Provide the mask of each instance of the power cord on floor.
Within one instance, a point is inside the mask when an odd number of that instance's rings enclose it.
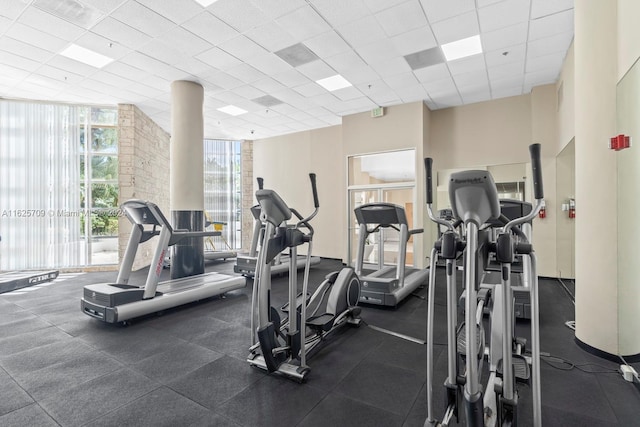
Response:
[[[551,367],[559,370],[568,371],[576,369],[586,373],[597,374],[606,373],[619,374],[619,369],[612,369],[605,366],[594,363],[575,364],[575,363],[567,359],[558,356],[554,356],[548,353],[541,353],[541,360]],[[586,366],[593,366],[603,369],[601,370],[593,370],[585,369]]]

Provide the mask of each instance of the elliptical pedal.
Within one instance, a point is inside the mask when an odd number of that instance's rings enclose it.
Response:
[[[531,376],[530,366],[526,359],[523,355],[517,354],[512,354],[513,369],[513,373],[515,378],[517,382],[529,384]],[[503,361],[501,358],[498,362],[496,370],[498,376],[502,379],[503,373]]]
[[[464,359],[466,358],[466,346],[467,342],[466,331],[466,326],[465,322],[462,322],[459,328],[457,335],[457,351],[460,356]],[[484,356],[484,328],[480,325],[476,325],[476,342],[479,343],[478,348],[478,359],[482,359]]]

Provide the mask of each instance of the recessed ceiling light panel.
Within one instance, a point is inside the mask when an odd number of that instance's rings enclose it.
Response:
[[[201,5],[206,8],[207,7],[212,4],[216,2],[218,0],[197,0],[195,1]]]
[[[441,46],[444,55],[447,61],[451,61],[482,53],[482,47],[480,37],[481,36],[478,35],[445,44]]]
[[[352,86],[353,85],[342,76],[338,74],[336,75],[319,80],[315,82],[329,91],[335,91],[344,88]]]
[[[114,59],[85,48],[75,44],[72,44],[60,53],[61,55],[97,68],[101,68],[112,62]]]
[[[217,110],[233,116],[236,116],[247,113],[247,111],[239,107],[232,105],[226,105],[228,106],[218,108]]]

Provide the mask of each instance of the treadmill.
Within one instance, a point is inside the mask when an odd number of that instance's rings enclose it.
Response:
[[[213,272],[170,280],[159,283],[164,259],[169,247],[186,238],[213,236],[214,231],[200,231],[174,230],[157,206],[150,202],[139,200],[128,200],[121,207],[126,216],[133,224],[132,230],[120,268],[116,282],[86,285],[81,303],[81,309],[83,313],[108,323],[124,322],[130,319],[214,296],[245,287],[247,280],[243,277],[226,275]],[[146,242],[155,236],[160,236],[144,286],[137,286],[128,284],[137,250],[140,243]]]
[[[204,257],[205,261],[221,260],[225,260],[228,258],[234,258],[237,256],[237,252],[231,249],[231,248],[227,241],[222,234],[223,227],[227,225],[225,222],[213,221],[207,212],[205,212],[205,229],[213,225],[213,234],[207,237],[204,242],[205,249],[204,250]],[[215,247],[213,237],[220,237],[223,242],[224,242],[226,249],[219,249]]]
[[[260,249],[259,244],[262,238],[264,231],[264,224],[260,218],[261,212],[260,205],[255,205],[250,208],[254,219],[254,226],[251,246],[248,254],[238,254],[236,258],[236,263],[234,266],[234,272],[239,273],[247,277],[254,278],[258,261],[258,254]],[[276,256],[272,262],[271,271],[271,275],[278,274],[288,273],[289,269],[289,255],[281,253]],[[297,269],[304,268],[308,258],[304,255],[298,255],[296,263]],[[309,261],[311,266],[320,263],[321,258],[316,256],[312,256]],[[295,209],[291,209],[292,213],[298,215]]]
[[[514,317],[521,319],[531,319],[530,284],[528,279],[530,278],[530,258],[520,255],[516,255],[512,267],[512,289],[514,297]],[[533,207],[531,203],[522,201],[515,199],[500,199],[500,205],[501,213],[509,220],[527,216],[532,211]],[[501,284],[501,268],[493,252],[487,259],[481,285],[492,285]],[[532,220],[519,226],[529,242],[532,242]],[[489,222],[494,229],[503,227],[505,223],[494,220]]]
[[[60,272],[57,270],[31,271],[23,270],[21,271],[10,271],[0,272],[0,294],[44,283],[56,279]]]
[[[386,306],[395,306],[427,281],[429,274],[429,270],[410,267],[405,267],[407,243],[411,236],[422,233],[424,229],[417,229],[409,230],[405,211],[403,207],[394,204],[378,202],[362,205],[354,210],[359,227],[359,236],[355,270],[361,281],[361,289],[360,302]],[[369,236],[388,228],[394,229],[399,232],[397,265],[384,266],[384,240],[379,238],[378,269],[367,275],[363,274],[365,242]]]

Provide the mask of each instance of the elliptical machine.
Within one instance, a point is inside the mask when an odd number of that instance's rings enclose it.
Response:
[[[251,319],[252,343],[247,361],[253,366],[303,382],[311,370],[306,361],[308,354],[329,334],[344,324],[360,325],[361,320],[359,316],[361,310],[357,305],[360,295],[360,281],[352,268],[347,267],[328,275],[312,295],[308,295],[309,272],[314,231],[310,221],[317,215],[319,207],[315,173],[310,176],[315,208],[311,215],[304,218],[294,209],[289,208],[275,191],[262,188],[255,193],[261,209],[261,219],[265,226],[260,249],[252,297],[252,314]],[[288,302],[280,308],[286,317],[282,320],[277,309],[271,306],[271,269],[274,256],[289,248],[289,283]],[[308,243],[302,291],[297,292],[297,247]],[[294,214],[298,222],[292,227],[285,224]]]
[[[540,357],[537,261],[532,246],[518,226],[535,218],[541,208],[543,199],[542,173],[540,157],[540,144],[532,144],[529,148],[531,156],[535,206],[527,215],[509,221],[501,212],[496,187],[489,171],[466,171],[452,174],[449,184],[449,192],[454,222],[435,217],[432,210],[432,158],[425,159],[428,213],[431,220],[448,228],[435,244],[431,254],[431,268],[434,272],[438,256],[446,259],[447,295],[447,377],[445,381],[446,408],[441,422],[435,418],[433,406],[433,341],[435,274],[430,275],[428,295],[427,338],[427,417],[424,426],[447,426],[455,415],[457,419],[462,405],[467,426],[517,426],[518,420],[516,380],[531,383],[533,407],[533,426],[541,427]],[[511,267],[517,254],[530,261],[529,273],[531,314],[531,359],[524,357],[525,340],[514,337],[514,298],[511,286]],[[502,334],[491,336],[490,348],[498,346],[498,351],[488,351],[489,356],[499,353],[500,360],[488,360],[489,372],[486,388],[481,385],[483,363],[485,355],[485,340],[482,317],[485,306],[491,306],[491,313],[497,314],[490,322],[500,322]],[[487,251],[493,252],[500,265],[501,283],[492,289],[480,288],[479,265],[486,260]],[[456,260],[462,253],[464,257],[465,319],[459,326],[457,321]],[[495,243],[489,242],[482,226],[490,220],[503,222],[504,226]],[[459,224],[464,224],[464,237],[455,231]]]

